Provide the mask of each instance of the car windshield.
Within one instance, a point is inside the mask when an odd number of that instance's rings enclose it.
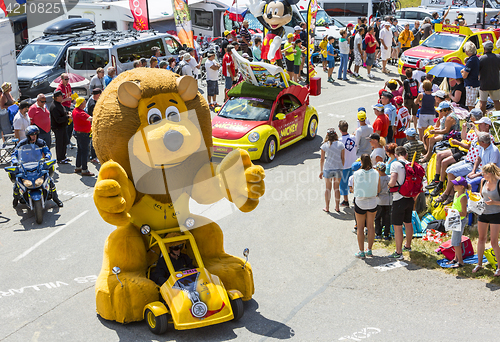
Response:
[[[31,44],[29,44],[23,49],[17,58],[17,65],[28,65],[47,66],[51,66],[55,64],[57,57],[60,53],[63,47],[62,45]]]
[[[317,11],[316,20],[316,26],[326,27],[327,26],[336,26],[340,28],[344,27],[346,25],[344,25],[330,17],[324,10],[321,9]],[[300,12],[303,17],[303,18],[307,18],[307,11],[300,11]]]
[[[264,121],[267,121],[269,118],[272,106],[272,101],[265,100],[256,98],[244,97],[236,97],[228,100],[221,110],[219,116],[232,119],[239,120]]]
[[[463,35],[451,34],[434,33],[425,40],[426,41],[420,45],[422,46],[429,47],[438,49],[451,50],[458,50],[462,44],[465,38]]]
[[[18,158],[19,164],[23,165],[28,168],[37,167],[39,162],[43,157],[42,149],[38,147],[34,147],[30,144],[28,144],[20,147],[18,151]]]

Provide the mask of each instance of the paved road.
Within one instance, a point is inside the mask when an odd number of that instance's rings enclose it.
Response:
[[[278,153],[275,161],[266,165],[266,194],[254,213],[245,214],[237,212],[217,220],[224,232],[226,251],[239,256],[245,247],[249,247],[256,291],[252,301],[245,303],[245,315],[240,321],[189,331],[170,331],[159,337],[151,334],[144,322],[122,325],[100,319],[95,313],[94,282],[101,266],[104,241],[114,228],[101,220],[93,204],[92,189],[95,180],[74,175],[70,166],[61,166],[58,170],[57,188],[65,205],[60,209],[52,205],[45,214],[43,224],[37,226],[32,215],[22,205],[15,211],[11,206],[11,184],[4,173],[0,181],[3,190],[0,204],[0,341],[224,341],[228,340],[253,341],[277,340],[304,341],[439,341],[444,340],[467,341],[498,340],[499,288],[480,281],[456,278],[441,272],[422,269],[411,264],[383,272],[373,267],[389,262],[386,250],[375,251],[375,257],[362,262],[352,257],[357,249],[355,236],[351,233],[353,222],[352,209],[345,209],[343,213],[328,215],[323,212],[323,183],[319,179],[319,146],[328,127],[337,127],[339,119],[346,119],[354,130],[358,106],[369,107],[376,102],[377,92],[388,77],[376,72],[378,79],[322,85],[322,96],[310,99],[320,112],[319,135],[315,140],[301,142]],[[209,217],[220,216],[224,203],[222,207],[202,208]],[[368,115],[372,123],[375,117],[369,108]]]

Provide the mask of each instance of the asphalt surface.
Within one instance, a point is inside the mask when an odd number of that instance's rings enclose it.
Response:
[[[272,163],[263,165],[266,170],[266,193],[255,211],[247,214],[234,211],[225,203],[196,209],[215,220],[224,231],[226,252],[240,256],[245,246],[250,249],[249,260],[254,271],[255,294],[252,300],[245,303],[245,314],[241,320],[193,330],[175,331],[171,325],[168,332],[161,336],[152,335],[144,321],[125,325],[100,319],[95,310],[94,282],[101,266],[104,241],[114,227],[105,223],[95,210],[92,194],[95,178],[85,178],[73,173],[73,166],[63,165],[57,169],[57,188],[65,206],[59,209],[52,203],[45,213],[43,224],[36,225],[33,214],[22,205],[15,209],[11,207],[11,184],[5,173],[0,174],[0,183],[3,190],[0,201],[0,341],[225,341],[229,340],[250,341],[282,340],[299,341],[443,341],[498,341],[499,288],[478,280],[463,279],[437,271],[420,268],[410,263],[385,271],[373,268],[390,262],[387,250],[375,250],[375,257],[362,260],[354,258],[357,247],[356,237],[352,234],[353,208],[343,209],[341,214],[326,214],[321,210],[324,206],[324,183],[319,178],[319,147],[328,128],[337,126],[340,119],[348,120],[350,133],[355,130],[357,108],[364,105],[368,110],[368,116],[372,123],[375,117],[370,107],[376,102],[378,91],[389,77],[375,70],[377,78],[327,83],[323,77],[321,97],[311,97],[311,102],[319,111],[319,136],[312,141],[302,141],[279,152]],[[69,154],[74,164],[75,148]]]

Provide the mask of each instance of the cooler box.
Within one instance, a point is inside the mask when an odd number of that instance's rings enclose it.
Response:
[[[310,78],[310,95],[313,96],[319,96],[321,93],[321,77],[316,76]]]

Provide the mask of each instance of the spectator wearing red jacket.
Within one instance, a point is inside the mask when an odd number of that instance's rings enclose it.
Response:
[[[39,138],[45,141],[49,149],[51,148],[51,122],[50,113],[46,106],[46,98],[44,94],[39,94],[35,103],[29,108],[28,113],[32,124],[36,125],[40,131]]]
[[[72,113],[75,133],[77,142],[77,151],[75,173],[80,173],[84,176],[94,176],[94,174],[87,169],[87,162],[89,154],[90,137],[92,117],[84,111],[86,100],[80,97],[76,99],[76,106]]]

